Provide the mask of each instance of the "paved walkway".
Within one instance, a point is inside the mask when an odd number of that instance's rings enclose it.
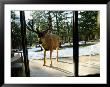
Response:
[[[74,66],[72,57],[70,58],[61,58],[60,57],[59,62],[55,62],[57,61],[54,59],[53,60],[53,65],[54,66],[50,67],[50,61],[51,60],[47,59],[46,64],[46,66],[43,66],[43,60],[39,59],[40,60],[36,60],[34,59],[29,62],[30,66],[30,73],[31,77],[61,77],[70,76],[74,76]],[[80,76],[84,75],[93,74],[100,73],[100,56],[98,55],[96,56],[91,56],[91,58],[90,60],[89,56],[83,56],[79,58],[79,75],[82,75]]]

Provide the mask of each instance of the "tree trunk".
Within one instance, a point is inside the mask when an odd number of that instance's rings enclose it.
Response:
[[[20,11],[20,17],[21,29],[22,43],[23,50],[24,60],[25,69],[26,77],[29,77],[30,75],[29,62],[28,57],[27,44],[26,33],[26,29],[25,16],[24,11]]]
[[[55,17],[56,15],[56,19],[57,31],[58,36],[59,34],[59,23],[58,22],[57,11],[56,13]]]
[[[51,34],[52,28],[52,19],[49,11],[48,15],[49,13],[48,22],[48,27],[51,31],[50,32]]]
[[[86,38],[85,40],[85,46],[86,44]]]

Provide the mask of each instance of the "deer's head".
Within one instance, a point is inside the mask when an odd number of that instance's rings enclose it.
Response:
[[[44,30],[46,31],[41,31],[37,30],[38,34],[39,42],[39,44],[42,44],[45,40],[45,38],[48,33],[48,31],[49,29]]]

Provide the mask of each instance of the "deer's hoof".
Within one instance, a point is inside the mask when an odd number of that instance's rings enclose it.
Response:
[[[44,63],[43,66],[46,66]]]
[[[56,58],[57,63],[58,62],[58,58]]]
[[[50,67],[52,67],[52,64],[50,64]]]

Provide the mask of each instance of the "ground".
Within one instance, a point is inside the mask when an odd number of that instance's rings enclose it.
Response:
[[[46,66],[43,66],[43,61],[44,55],[43,51],[40,51],[40,48],[31,47],[33,48],[29,49],[28,50],[29,65],[30,69],[30,76],[33,77],[61,77],[70,76],[74,76],[74,69],[73,54],[74,56],[73,51],[73,47],[69,47],[69,48],[67,47],[59,50],[59,62],[56,62],[56,51],[54,50],[52,54],[52,57],[53,65],[54,66],[50,67],[50,61],[49,56],[50,58],[50,53],[51,52],[47,51],[46,56],[47,61],[46,62]],[[81,76],[91,74],[98,74],[96,73],[100,74],[100,43],[96,43],[96,44],[84,47],[80,47],[79,50],[79,75]]]
[[[56,63],[56,59],[53,59],[53,65],[54,66],[50,67],[50,61],[48,58],[47,61],[46,66],[43,66],[43,60],[41,59],[34,59],[29,62],[30,66],[30,73],[31,77],[61,77],[70,76],[74,76],[74,69],[73,58],[71,57],[69,58],[60,58],[58,63],[57,61]],[[100,56],[98,55],[94,56],[83,56],[79,57],[79,75],[81,76],[91,74],[96,74],[98,73],[99,75],[100,71]]]

